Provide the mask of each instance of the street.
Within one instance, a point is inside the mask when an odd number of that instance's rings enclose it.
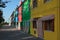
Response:
[[[6,29],[0,29],[0,40],[43,40],[39,38],[37,38],[29,34],[22,32],[24,31],[17,30],[13,30],[10,28],[11,29],[7,28],[9,29],[4,28]]]

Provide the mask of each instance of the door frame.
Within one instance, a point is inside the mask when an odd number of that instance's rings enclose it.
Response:
[[[43,24],[42,24],[42,21],[41,18],[40,18],[37,20],[37,31],[38,31],[38,37],[42,39],[44,38],[44,29],[43,29]],[[40,26],[38,25],[41,22],[41,28],[42,28],[42,37],[40,37],[40,33],[39,33],[40,31],[39,30],[40,30]],[[39,21],[41,21],[39,22]],[[39,23],[38,23],[39,22]]]

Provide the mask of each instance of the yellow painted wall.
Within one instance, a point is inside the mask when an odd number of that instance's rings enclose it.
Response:
[[[37,29],[35,29],[33,28],[33,24],[32,21],[30,22],[31,23],[30,26],[32,26],[30,27],[30,31],[31,33],[29,33],[37,37],[38,37],[38,34],[37,34]],[[31,3],[30,6],[31,6],[31,13],[34,13],[34,12],[32,12],[32,10],[36,10],[32,8],[32,2],[33,0],[31,0]],[[31,14],[31,20],[33,17],[32,17],[32,14]],[[36,31],[36,34],[34,34],[34,31]],[[36,12],[35,12],[36,13]]]
[[[57,8],[54,9],[50,11],[46,12],[45,13],[45,14],[41,14],[45,16],[53,14],[55,15],[55,20],[54,23],[55,21],[54,28],[54,32],[46,31],[44,29],[44,39],[47,40],[57,40],[57,32],[58,22],[57,18],[58,20]],[[49,14],[46,14],[47,12]]]
[[[58,17],[58,23],[59,21],[58,26],[59,26],[58,29],[58,40],[60,40],[60,3],[59,5],[60,1],[58,0],[59,1],[58,4],[59,8],[58,9],[58,14],[59,12]]]
[[[59,22],[60,17],[59,19],[60,15],[58,12],[59,7],[58,2],[60,0],[52,0],[46,3],[42,2],[45,0],[38,0],[38,6],[36,8],[32,8],[32,2],[31,5],[31,19],[34,18],[38,17],[42,17],[54,14],[55,16],[54,31],[55,32],[52,32],[44,30],[44,40],[59,40],[59,36],[60,38],[59,33],[59,27],[60,25],[59,24],[60,20]],[[35,32],[33,31],[37,29],[33,29],[32,21],[31,23],[31,29],[30,27],[31,31],[31,34],[35,35],[34,34],[33,32]],[[38,36],[38,32],[37,34],[34,36]]]
[[[31,20],[30,22],[30,34],[35,35],[33,33],[32,22]],[[31,1],[30,4],[31,9],[32,7],[32,0],[30,0]]]

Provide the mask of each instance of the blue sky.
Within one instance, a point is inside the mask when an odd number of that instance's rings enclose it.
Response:
[[[6,21],[10,21],[8,20],[10,16],[17,6],[18,5],[19,5],[20,0],[9,0],[7,1],[12,1],[6,4],[7,7],[5,8],[3,8],[3,16],[5,20]]]

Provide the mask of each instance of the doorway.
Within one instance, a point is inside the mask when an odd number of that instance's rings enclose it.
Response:
[[[38,37],[43,39],[44,33],[42,24],[42,20],[40,20],[40,17],[37,22],[37,25]]]

